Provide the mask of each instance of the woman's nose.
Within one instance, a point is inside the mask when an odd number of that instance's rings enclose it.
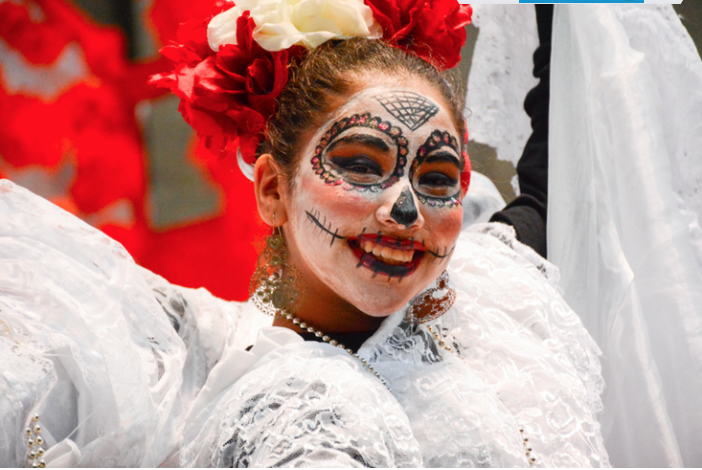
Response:
[[[399,226],[407,230],[420,228],[424,224],[424,220],[417,206],[416,200],[410,187],[405,185],[398,194],[387,198],[386,202],[381,205],[376,212],[377,219],[383,224],[395,227]]]

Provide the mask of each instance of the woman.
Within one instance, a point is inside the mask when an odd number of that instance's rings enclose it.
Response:
[[[156,465],[161,463],[203,466],[608,466],[597,419],[601,386],[596,346],[553,286],[555,269],[514,237],[514,230],[499,224],[477,225],[463,232],[461,201],[470,182],[463,120],[452,89],[438,69],[456,65],[469,11],[448,0],[423,11],[388,12],[388,4],[349,2],[316,13],[308,3],[290,13],[327,28],[322,31],[275,29],[274,13],[257,4],[231,6],[208,22],[210,49],[202,48],[203,31],[195,26],[185,44],[165,51],[178,62],[175,73],[157,78],[181,96],[183,116],[217,148],[229,153],[237,143],[241,168],[252,176],[261,217],[274,228],[251,284],[252,301],[245,305],[227,304],[199,291],[178,288],[132,265],[119,246],[8,183],[0,186],[3,214],[13,215],[3,253],[23,253],[22,263],[3,257],[14,276],[3,283],[3,361],[8,357],[2,405],[7,464],[20,464],[28,447],[30,462],[37,465]],[[275,315],[272,328],[264,328],[252,305]],[[442,28],[432,29],[412,15],[440,17]]]

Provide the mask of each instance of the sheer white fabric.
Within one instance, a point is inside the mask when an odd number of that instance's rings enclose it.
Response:
[[[702,466],[702,270],[699,219],[702,206],[702,61],[671,6],[556,6],[555,12],[551,74],[551,90],[549,194],[549,213],[548,236],[549,258],[561,268],[563,293],[602,349],[605,382],[603,432],[614,466]]]
[[[249,344],[255,339],[255,323],[271,320],[243,310],[242,305],[217,300],[204,290],[181,289],[136,266],[120,244],[57,207],[4,179],[0,183],[0,363],[0,467],[23,466],[26,462],[25,428],[34,412],[40,414],[48,463],[61,458],[64,464],[90,466],[158,466],[173,450],[179,438],[182,414],[204,383],[209,372],[228,344]]]
[[[340,349],[324,344],[306,343],[296,334],[280,328],[273,328],[295,336],[297,340],[263,355],[244,376],[232,383],[201,412],[198,420],[187,428],[180,456],[181,466],[251,467],[421,467],[420,454],[407,417],[398,403],[378,380],[364,372],[359,362]]]
[[[49,465],[116,466],[196,465],[209,466],[528,466],[519,429],[530,439],[537,466],[606,466],[608,462],[596,422],[601,386],[596,346],[553,287],[558,271],[528,248],[515,241],[513,230],[498,224],[474,225],[462,234],[450,268],[451,284],[458,294],[454,308],[431,324],[447,338],[457,355],[440,348],[425,326],[410,326],[402,310],[392,315],[358,353],[389,381],[389,389],[344,351],[323,344],[307,343],[288,329],[266,327],[271,321],[247,304],[222,302],[202,290],[179,288],[136,266],[120,245],[44,200],[4,180],[0,184],[0,236],[0,360],[4,366],[0,380],[0,466],[21,466],[25,461],[24,429],[33,413],[40,413]]]

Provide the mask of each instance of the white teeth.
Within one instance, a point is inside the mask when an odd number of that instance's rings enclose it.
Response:
[[[387,259],[395,259],[393,255],[393,249],[388,247],[383,247],[380,253],[380,257]]]
[[[369,239],[360,243],[360,247],[364,252],[372,254],[388,264],[402,264],[410,262],[414,255],[415,250],[400,250],[377,244]]]

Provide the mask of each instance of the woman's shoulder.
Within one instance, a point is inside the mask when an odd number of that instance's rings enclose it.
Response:
[[[527,272],[532,272],[535,268],[548,283],[557,288],[560,278],[558,268],[540,255],[530,247],[520,242],[517,238],[515,230],[512,226],[498,222],[472,224],[464,228],[457,242],[452,259],[452,265],[461,264],[468,258],[476,260],[491,261],[495,263],[512,263],[518,265]]]
[[[600,397],[603,387],[599,358],[601,352],[580,319],[563,298],[558,284],[559,276],[557,267],[517,240],[513,227],[499,223],[488,223],[471,226],[462,233],[448,270],[452,287],[456,290],[456,302],[450,314],[443,317],[442,324],[456,336],[463,336],[463,344],[484,345],[471,351],[483,350],[506,357],[516,354],[535,357],[559,357],[573,376],[577,376],[585,386],[588,407],[594,414],[602,410]]]
[[[481,323],[492,317],[486,312],[492,312],[511,321],[499,324],[504,326],[514,324],[528,330],[542,341],[559,339],[589,351],[589,355],[598,356],[600,351],[584,327],[580,318],[568,305],[560,293],[558,268],[529,247],[519,242],[512,227],[501,223],[487,223],[472,225],[461,234],[448,269],[452,285],[457,292],[457,305],[461,305],[462,317],[470,317]]]

